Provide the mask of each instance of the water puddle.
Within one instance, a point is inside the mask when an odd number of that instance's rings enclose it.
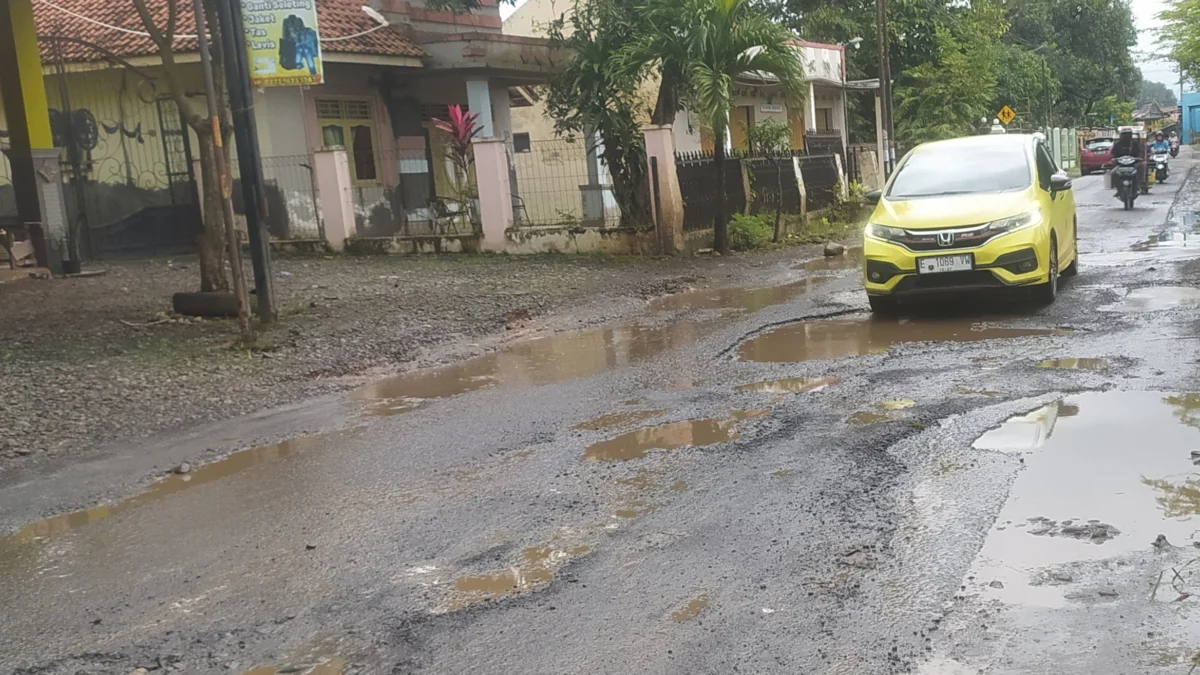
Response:
[[[881,402],[877,404],[877,407],[883,410],[894,411],[904,410],[915,406],[916,402],[910,399],[896,399]]]
[[[883,353],[896,344],[914,342],[965,342],[1063,334],[1062,330],[995,327],[967,319],[950,319],[892,320],[871,317],[857,320],[819,320],[785,325],[747,340],[738,347],[739,358],[746,361],[763,362],[792,362],[827,359]]]
[[[671,450],[687,447],[701,447],[729,441],[740,436],[737,420],[702,419],[698,420],[685,420],[638,429],[589,446],[584,455],[586,460],[602,462],[625,461],[644,458],[652,450]]]
[[[786,478],[792,476],[794,473],[794,471],[790,469],[780,469],[770,473],[771,476],[777,478]]]
[[[1125,313],[1139,313],[1165,310],[1183,306],[1189,306],[1200,304],[1200,288],[1177,286],[1158,286],[1141,288],[1132,290],[1120,301],[1112,305],[1101,307],[1102,311],[1113,311]]]
[[[856,426],[864,426],[889,421],[893,419],[889,414],[867,411],[860,411],[854,413],[847,418],[847,423]]]
[[[709,605],[709,598],[707,594],[703,594],[690,601],[685,605],[671,614],[671,619],[677,623],[685,623],[695,618],[707,609]]]
[[[348,437],[353,430],[297,438],[236,452],[220,460],[195,468],[186,473],[176,473],[152,483],[142,492],[121,501],[31,522],[12,534],[0,538],[0,562],[16,553],[23,545],[81,527],[157,501],[167,496],[221,479],[254,466],[274,461],[295,454],[335,444]]]
[[[715,321],[702,322],[677,322],[660,325],[626,325],[568,333],[517,343],[503,350],[444,367],[413,372],[382,380],[353,392],[350,398],[365,405],[370,413],[383,416],[407,412],[431,400],[446,398],[496,385],[517,384],[541,385],[589,376],[649,359],[663,352],[692,344],[709,334]]]
[[[749,410],[734,410],[730,412],[733,418],[739,421],[743,421],[763,418],[770,414],[770,410],[764,409],[753,409]]]
[[[793,377],[762,381],[735,387],[737,391],[775,394],[796,393],[805,393],[819,391],[829,386],[840,383],[842,379],[835,377]]]
[[[859,268],[863,262],[863,248],[852,248],[846,250],[842,256],[832,256],[819,258],[807,261],[794,265],[792,269],[811,272],[836,271]]]
[[[278,664],[257,666],[244,671],[241,675],[280,675],[285,673],[308,675],[340,675],[346,665],[346,660],[337,654],[337,639],[327,639],[314,642],[304,647],[296,649]]]
[[[1200,537],[1200,477],[1191,453],[1200,447],[1200,394],[1171,395],[1153,392],[1103,392],[1072,396],[1016,418],[978,439],[975,448],[1024,452],[1024,465],[969,575],[984,582],[978,592],[1006,601],[1052,607],[1074,596],[1065,593],[1079,586],[1064,565],[1104,559],[1136,551],[1150,551],[1159,533],[1175,546],[1189,546]]]
[[[1185,228],[1174,227],[1166,230],[1134,244],[1126,251],[1100,252],[1083,256],[1086,265],[1101,267],[1109,266],[1146,265],[1157,262],[1182,262],[1200,257],[1200,234]]]
[[[639,410],[623,412],[609,413],[575,425],[572,429],[591,431],[599,431],[637,424],[662,415],[668,411],[660,409],[658,410]]]
[[[591,546],[581,545],[567,548],[548,546],[529,547],[522,551],[521,558],[508,568],[484,574],[461,576],[454,580],[454,594],[448,607],[451,612],[480,602],[500,599],[507,596],[528,592],[549,584],[560,567],[591,552]]]
[[[814,277],[780,285],[754,288],[734,287],[689,291],[653,299],[648,306],[649,310],[655,312],[701,310],[723,310],[730,309],[750,312],[754,312],[766,307],[790,301],[831,280],[821,277]]]
[[[1055,369],[1096,370],[1102,370],[1106,369],[1108,365],[1106,360],[1097,358],[1066,358],[1062,359],[1054,359],[1041,361],[1036,366],[1040,368]]]

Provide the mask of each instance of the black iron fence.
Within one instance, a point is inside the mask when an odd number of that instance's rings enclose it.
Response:
[[[749,179],[749,184],[751,197],[750,212],[754,214],[763,213],[772,213],[778,208],[784,213],[801,214],[801,195],[795,172],[794,155],[788,154],[775,156],[761,156],[741,159],[739,163]]]
[[[837,158],[833,155],[822,155],[818,156],[804,156],[799,158],[800,169],[804,183],[807,200],[807,208],[811,210],[825,208],[831,205],[836,201],[840,183],[842,179],[837,170]]]
[[[713,228],[716,211],[717,189],[717,172],[713,152],[695,151],[676,154],[676,168],[684,209],[683,225],[686,232]],[[724,162],[724,185],[727,214],[745,211],[747,200],[743,164],[734,156]]]
[[[514,226],[520,228],[591,227],[607,228],[616,227],[621,224],[621,210],[605,166],[598,158],[601,148],[594,148],[595,154],[589,162],[589,148],[585,139],[570,139],[535,140],[510,149],[511,154],[514,215]]]
[[[262,168],[267,210],[265,224],[271,237],[277,240],[324,240],[325,236],[319,196],[316,189],[312,158],[310,155],[290,155],[262,158]],[[240,216],[245,215],[238,164],[235,158],[231,163],[231,177],[235,180],[232,193],[235,213]]]

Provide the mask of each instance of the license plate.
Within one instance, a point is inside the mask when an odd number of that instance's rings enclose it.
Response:
[[[971,271],[973,267],[973,254],[960,254],[955,255],[923,257],[918,259],[918,273],[925,274],[964,271]]]

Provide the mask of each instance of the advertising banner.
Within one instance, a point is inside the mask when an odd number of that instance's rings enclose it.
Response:
[[[254,87],[314,85],[324,82],[315,0],[243,0],[243,18],[251,79]]]

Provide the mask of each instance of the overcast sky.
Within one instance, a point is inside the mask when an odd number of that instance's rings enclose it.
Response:
[[[1157,14],[1163,10],[1167,0],[1130,0],[1139,36],[1137,61],[1146,79],[1161,82],[1177,90],[1178,84],[1178,72],[1172,64],[1152,58],[1161,51],[1156,43],[1157,35],[1154,29],[1159,25]],[[514,4],[500,3],[500,14],[505,18],[513,12]],[[517,0],[515,6],[523,5],[524,0]]]

